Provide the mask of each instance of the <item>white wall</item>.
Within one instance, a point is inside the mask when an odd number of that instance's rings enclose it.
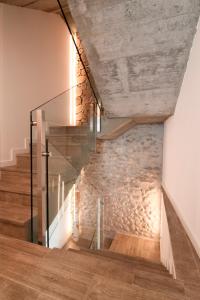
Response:
[[[3,20],[2,15],[3,11],[1,5],[0,8],[0,124],[1,126],[1,121],[3,118],[3,105],[2,101],[3,97],[3,25]],[[2,128],[0,125],[0,158],[1,156],[1,142],[2,132]]]
[[[175,280],[176,278],[176,273],[174,261],[173,252],[172,248],[170,235],[167,218],[166,211],[163,199],[162,197],[161,204],[161,219],[160,238],[160,258],[162,263],[173,277]]]
[[[163,181],[163,184],[174,206],[197,250],[200,255],[200,23],[195,37],[188,64],[177,105],[174,116],[167,120],[165,124],[164,141]]]
[[[1,130],[0,134],[0,163],[4,164],[12,160],[12,150],[24,149],[24,139],[29,136],[29,111],[33,109],[42,103],[58,95],[69,87],[68,75],[69,57],[69,33],[65,24],[60,16],[35,10],[0,4],[0,64],[2,60],[0,71],[3,73],[3,79],[0,72],[0,84],[3,88],[0,93],[0,126]],[[61,108],[63,120],[66,119],[66,107]]]

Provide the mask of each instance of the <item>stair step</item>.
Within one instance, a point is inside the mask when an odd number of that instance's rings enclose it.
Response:
[[[147,289],[153,292],[161,293],[172,297],[172,299],[183,299],[185,295],[185,291],[182,282],[173,280],[170,276],[168,277],[162,273],[152,273],[152,268],[150,272],[142,271],[135,267],[129,264],[123,264],[115,261],[101,260],[97,257],[88,256],[87,258],[81,255],[80,256],[80,251],[69,251],[71,250],[65,251],[65,255],[61,254],[59,250],[54,250],[44,258],[49,259],[56,261],[56,263],[67,267],[71,269],[77,270],[77,272],[82,272],[86,271],[97,276],[102,276],[108,280],[111,278],[116,281],[121,285],[126,285],[132,288],[135,286],[145,289]]]
[[[64,164],[70,164],[71,160],[71,156],[67,155],[65,155],[65,156],[58,152],[58,154],[52,152],[53,155],[52,155],[49,163],[53,165],[58,165],[62,166]],[[30,154],[20,154],[18,155],[17,156],[17,163],[16,168],[22,170],[30,170]],[[33,172],[35,173],[37,162],[37,156],[33,155]]]
[[[15,237],[24,240],[29,240],[30,238],[30,226],[31,214],[30,207],[26,206],[22,206],[18,205],[19,206],[12,205],[11,207],[8,203],[1,201],[0,202],[0,233],[3,234],[13,237]],[[35,211],[33,215],[36,215]]]
[[[103,259],[106,260],[110,260],[125,264],[130,264],[135,267],[138,267],[143,270],[147,271],[151,271],[151,270],[156,273],[158,273],[162,272],[163,275],[171,278],[171,276],[166,269],[162,264],[157,262],[153,262],[144,258],[138,257],[132,257],[112,252],[109,250],[99,250],[94,251],[89,249],[82,249],[79,254],[94,256],[92,255],[98,256]]]
[[[116,265],[118,264],[111,262],[113,261],[105,261],[101,260],[97,257],[88,257],[81,255],[80,255],[79,251],[74,250],[74,251],[69,250],[61,253],[61,251],[55,250],[53,250],[50,254],[51,259],[55,259],[58,262],[64,264],[62,265],[67,265],[72,268],[77,270],[84,271],[84,270],[90,273],[95,274],[102,276],[104,276],[108,278],[111,277],[116,280],[120,280],[123,282],[127,283],[132,284],[134,280],[134,273],[133,273],[131,268],[127,267],[123,268],[123,265]]]
[[[25,286],[27,290],[31,289],[34,293],[29,295],[25,299],[30,299],[38,293],[40,295],[38,299],[71,299],[78,300],[82,299],[129,300],[135,299],[142,300],[186,300],[186,298],[179,281],[178,283],[172,279],[168,279],[167,283],[163,284],[159,276],[151,278],[151,283],[146,282],[146,274],[138,275],[133,272],[124,273],[127,269],[121,268],[116,261],[112,264],[108,263],[102,264],[108,270],[101,275],[98,271],[103,267],[97,258],[95,266],[90,257],[86,258],[78,253],[78,256],[63,256],[63,251],[46,249],[40,246],[2,236],[0,234],[0,293],[4,289],[2,285],[7,280],[14,282],[17,286],[15,292],[11,286],[11,291],[6,291],[6,297],[1,299],[18,299],[16,296],[18,291],[21,300],[23,291]],[[91,272],[91,266],[96,268],[97,273]],[[79,262],[82,266],[84,261],[85,268],[80,269]],[[117,268],[119,273],[118,280],[115,273]],[[8,298],[12,291],[13,298]],[[66,251],[72,255],[71,251]],[[128,283],[130,278],[132,283]],[[6,287],[10,288],[9,283]]]
[[[150,262],[150,261],[134,258],[130,260],[126,260],[122,258],[121,259],[113,257],[112,254],[109,257],[104,254],[108,252],[109,251],[104,250],[101,254],[97,254],[98,257],[105,261],[114,261],[118,264],[127,265],[131,265],[133,269],[139,271],[143,271],[147,273],[147,274],[151,273],[160,274],[165,277],[169,278],[173,278],[172,277],[163,265],[155,263]],[[84,255],[90,255],[88,256],[95,255],[95,251],[93,251],[86,249],[88,250],[81,250],[80,253]]]
[[[87,293],[90,283],[89,278],[85,278],[85,282],[77,280],[69,271],[70,270],[59,269],[59,273],[56,268],[52,269],[50,264],[42,264],[41,258],[32,257],[28,255],[22,255],[19,253],[9,255],[9,253],[0,248],[0,274],[7,277],[16,282],[38,291],[40,293],[45,293],[47,299],[51,299],[52,296],[54,300],[55,299],[81,299]]]
[[[8,204],[1,201],[0,204],[0,222],[10,223],[18,225],[24,225],[30,218],[30,208],[25,206],[15,206],[14,204],[11,208]]]
[[[24,178],[22,177],[26,177],[30,178],[30,169],[21,169],[15,166],[11,166],[9,167],[5,167],[0,169],[1,171],[2,176],[2,180],[5,179],[4,174],[5,172],[6,176],[12,176],[10,177],[18,176]],[[53,172],[51,169],[49,172],[50,176],[57,176],[58,174]],[[33,170],[33,174],[36,178],[37,174],[36,170]],[[63,167],[63,164],[62,165]]]
[[[10,173],[14,172],[15,174],[15,172],[20,173],[25,175],[23,176],[31,174],[30,173],[30,169],[22,168],[21,169],[19,168],[15,165],[13,166],[9,166],[0,168],[1,173],[5,172],[7,173],[11,172]],[[36,172],[34,169],[33,173],[36,174]]]
[[[51,126],[49,131],[49,135],[56,134],[79,134],[88,133],[89,131],[89,127],[87,126],[53,126],[55,127]]]
[[[98,275],[110,276],[114,276],[115,279],[120,279],[128,283],[132,283],[134,279],[134,274],[138,271],[142,270],[148,272],[147,274],[154,271],[152,268],[145,267],[138,264],[122,263],[124,262],[117,261],[110,259],[104,258],[100,256],[83,254],[84,251],[70,250],[66,251],[66,249],[63,254],[59,253],[63,261],[65,260],[71,267],[78,268],[82,270],[86,269],[90,272],[100,274]],[[158,273],[165,278],[171,279],[169,273],[162,271],[158,272],[156,269],[156,273]],[[51,252],[51,255],[57,255],[56,250]],[[115,274],[113,275],[112,272]]]
[[[132,272],[129,276],[124,269],[120,267],[116,264],[112,266],[107,263],[103,272],[101,269],[103,265],[97,262],[93,271],[91,268],[91,263],[90,259],[86,260],[85,258],[85,267],[80,269],[80,260],[74,257],[74,263],[72,264],[72,260],[69,261],[69,258],[64,259],[60,257],[60,250],[53,250],[49,255],[45,256],[43,264],[48,267],[55,271],[56,267],[58,273],[61,267],[63,271],[68,270],[77,280],[81,278],[87,280],[90,278],[97,278],[97,283],[104,282],[105,284],[109,283],[107,287],[108,287],[108,295],[112,298],[104,298],[106,299],[118,299],[118,298],[119,294],[117,292],[114,298],[113,293],[109,293],[113,290],[109,288],[113,285],[115,292],[118,287],[122,287],[124,291],[124,298],[119,298],[122,299],[127,300],[129,295],[131,299],[160,299],[167,300],[172,299],[181,300],[185,299],[185,292],[181,282],[176,282],[170,278],[166,278],[162,276],[157,275],[157,277],[153,276],[150,283],[148,281],[145,287],[145,280],[147,276],[151,278],[151,273],[144,275],[144,286],[142,286],[142,282],[138,282],[138,274],[137,277],[137,282],[135,279],[136,275]],[[92,288],[91,294],[96,294],[98,290],[98,283],[93,290]],[[99,291],[101,295],[106,291],[101,287]],[[98,298],[92,297],[88,299],[105,299],[96,297]],[[140,296],[139,298],[134,298],[133,295]],[[153,284],[155,291],[151,290]],[[58,256],[55,256],[55,251],[56,251]],[[116,274],[116,268],[118,268],[118,272]],[[159,285],[157,288],[157,284]]]
[[[13,183],[15,182],[9,182],[1,180],[0,183],[0,191],[12,193],[27,195],[30,195],[30,181],[29,184],[28,183],[23,185],[19,182]]]
[[[12,191],[14,192],[7,191],[9,188],[6,187],[6,190],[0,190],[0,202],[4,202],[11,206],[14,205],[19,205],[30,206],[30,194],[25,194]],[[34,197],[34,202],[36,202],[36,200]]]
[[[19,183],[23,185],[30,185],[30,170],[27,169],[27,172],[21,172],[20,168],[19,170],[15,169],[17,170],[4,169],[6,168],[2,169],[1,170],[1,180],[6,182],[15,184]],[[36,183],[36,175],[35,173],[33,178]]]
[[[24,253],[32,255],[39,257],[43,257],[52,251],[51,250],[51,249],[35,244],[26,242],[23,241],[15,238],[11,238],[7,236],[0,234],[0,249],[4,246],[5,246],[13,251]]]
[[[129,256],[138,256],[152,261],[159,262],[160,262],[160,242],[159,240],[144,238],[140,238],[136,236],[131,236],[133,235],[119,233],[117,232],[114,237],[111,245],[109,249],[111,251],[117,253],[123,254]]]
[[[20,169],[26,169],[30,170],[30,155],[29,153],[25,153],[23,154],[19,154],[16,156],[17,162],[16,167]],[[37,158],[36,156],[33,156],[33,170],[36,170]]]
[[[72,156],[74,157],[75,156],[79,158],[79,156],[80,158],[83,150],[84,152],[84,148],[82,145],[78,145],[76,144],[74,145],[54,145],[55,148],[61,155],[66,156],[72,157]],[[87,148],[87,144],[85,147],[86,148]],[[51,152],[51,148],[50,146],[50,150]]]
[[[77,143],[79,144],[88,143],[88,135],[86,134],[63,134],[65,135],[60,134],[54,135],[56,134],[52,134],[48,136],[49,142],[53,144],[54,145],[65,145]]]

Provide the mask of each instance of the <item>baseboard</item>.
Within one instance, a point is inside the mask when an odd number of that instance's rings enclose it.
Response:
[[[16,164],[16,158],[17,154],[28,153],[29,149],[29,138],[25,138],[24,141],[24,148],[14,148],[10,150],[10,160],[1,160],[0,163],[0,167],[3,167],[12,166]]]
[[[173,198],[168,191],[165,185],[163,183],[162,185],[167,195],[173,206],[175,211],[181,222],[190,240],[197,253],[200,259],[200,247],[199,243],[198,243],[196,238],[189,228],[184,219],[181,212],[180,211],[177,207]]]

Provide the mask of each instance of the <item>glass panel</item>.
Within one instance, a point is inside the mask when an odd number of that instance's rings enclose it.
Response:
[[[92,240],[91,244],[90,249],[95,250],[99,250],[104,249],[104,204],[103,199],[99,197],[95,203],[96,208],[95,221],[95,231]]]
[[[68,240],[72,234],[73,230],[74,218],[74,214],[75,188],[75,183],[78,176],[78,173],[71,163],[70,158],[61,154],[53,145],[48,142],[49,146],[50,155],[48,159],[48,198],[49,214],[48,218],[49,230],[49,246],[53,248],[54,247],[62,247]]]
[[[85,202],[81,198],[77,187],[80,173],[84,166],[89,162],[90,154],[96,150],[96,132],[100,130],[100,104],[97,111],[97,105],[98,101],[96,96],[97,92],[93,87],[91,79],[88,72],[87,60],[84,55],[80,55],[77,50],[82,47],[78,36],[75,33],[70,42],[71,61],[70,66],[70,82],[71,88],[56,97],[34,109],[31,113],[31,178],[32,186],[31,190],[32,212],[32,241],[38,243],[52,247],[62,247],[67,242],[72,242],[76,246],[81,244],[81,241],[87,241],[89,249],[94,242],[98,229],[97,224],[97,199],[94,199],[94,207],[93,218],[89,224],[79,212],[79,206]],[[60,9],[63,8],[63,12],[64,16],[71,19],[70,26],[73,26],[72,19],[64,8],[65,5],[63,1],[58,1]],[[84,223],[80,221],[84,219]]]
[[[80,86],[76,86],[34,110],[31,114],[31,158],[32,168],[31,172],[32,184],[32,190],[31,194],[33,215],[32,222],[32,238],[34,242],[38,242],[50,247],[63,247],[65,243],[69,241],[70,237],[79,236],[79,230],[76,225],[78,218],[76,215],[76,185],[81,169],[88,163],[91,152],[95,151],[96,139],[96,104],[89,104],[88,114],[85,117],[85,122],[77,126],[71,125],[72,119],[70,112],[72,111],[71,104],[72,96]]]

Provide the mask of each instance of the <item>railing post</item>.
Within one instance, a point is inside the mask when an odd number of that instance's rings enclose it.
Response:
[[[101,202],[100,198],[98,198],[97,203],[97,230],[96,228],[97,236],[97,250],[100,250],[101,248]]]
[[[46,144],[45,123],[45,112],[41,110],[37,110],[36,114],[37,126],[37,196],[38,218],[38,243],[47,246],[46,233],[47,229],[46,227],[47,221],[47,217],[46,213],[47,211],[46,192],[47,194],[46,185],[46,158],[44,154],[46,154]]]

